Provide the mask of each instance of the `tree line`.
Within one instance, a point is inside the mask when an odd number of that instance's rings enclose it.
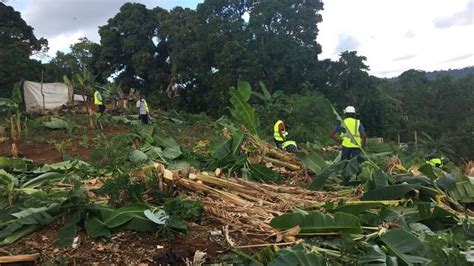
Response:
[[[229,87],[234,86],[238,80],[247,80],[258,92],[261,82],[273,98],[253,98],[262,119],[261,126],[265,131],[277,116],[286,116],[290,126],[297,129],[296,139],[327,141],[327,133],[336,122],[325,103],[331,103],[338,111],[348,104],[356,106],[369,135],[394,140],[411,141],[415,132],[425,132],[434,139],[449,143],[462,157],[473,158],[474,150],[473,136],[474,126],[472,102],[474,103],[473,74],[458,80],[443,76],[429,81],[423,71],[408,70],[395,80],[380,79],[369,75],[365,57],[354,51],[342,51],[338,60],[320,60],[321,46],[317,41],[318,25],[322,20],[320,12],[324,4],[318,0],[288,0],[274,1],[252,0],[207,0],[197,6],[196,10],[178,7],[168,11],[159,7],[148,9],[143,4],[125,3],[115,16],[99,28],[100,44],[84,38],[72,45],[69,53],[59,51],[49,63],[43,64],[30,58],[32,54],[46,52],[47,40],[34,37],[32,28],[23,21],[21,14],[0,2],[0,95],[8,96],[14,83],[22,79],[40,80],[42,70],[46,81],[62,81],[64,75],[71,75],[86,67],[99,83],[108,83],[110,79],[124,88],[136,88],[146,95],[149,102],[161,108],[220,115],[227,112]]]

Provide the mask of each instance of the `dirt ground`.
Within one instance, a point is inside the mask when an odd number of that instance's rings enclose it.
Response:
[[[215,225],[204,226],[195,224],[188,224],[189,231],[185,234],[180,234],[169,240],[153,234],[145,234],[129,231],[121,231],[115,234],[108,240],[91,239],[83,230],[78,233],[78,245],[74,248],[59,248],[55,243],[62,224],[58,222],[21,239],[13,244],[6,246],[0,251],[0,255],[25,254],[40,253],[40,265],[49,262],[55,264],[81,265],[86,264],[137,264],[141,263],[156,264],[185,265],[186,259],[192,261],[196,251],[206,252],[206,263],[218,262],[229,252],[224,237],[214,236],[210,233],[215,230]]]
[[[84,138],[83,135],[69,135],[63,131],[44,130],[46,131],[36,132],[34,133],[38,135],[36,138],[40,137],[41,141],[21,140],[17,141],[16,146],[19,157],[32,160],[36,163],[45,164],[57,163],[64,160],[59,148],[55,144],[60,145],[62,141],[66,143],[63,152],[71,157],[78,158],[85,161],[89,161],[90,157],[90,153],[94,150],[93,146],[84,147],[78,144]],[[111,136],[128,132],[131,130],[124,127],[105,127],[102,132],[107,136]],[[0,144],[0,156],[4,156],[11,157],[12,141],[5,141]],[[91,143],[95,137],[93,132],[89,132],[86,136]]]
[[[92,239],[83,230],[78,233],[78,246],[74,248],[59,248],[56,243],[58,233],[62,226],[63,222],[59,221],[27,236],[22,238],[13,244],[0,248],[0,256],[7,256],[21,254],[40,254],[40,265],[45,263],[74,265],[91,264],[158,264],[185,265],[187,259],[192,262],[196,251],[206,252],[205,259],[206,263],[220,262],[231,254],[229,247],[223,234],[223,227],[219,222],[205,216],[201,224],[188,224],[187,234],[178,234],[173,239],[168,239],[152,234],[145,234],[129,231],[121,231],[115,234],[109,239]],[[78,144],[84,137],[80,135],[70,135],[62,131],[45,131],[37,132],[39,137],[28,140],[19,140],[16,144],[19,157],[32,160],[36,163],[48,164],[63,161],[62,154],[56,145],[66,140],[69,144],[64,147],[63,152],[73,157],[78,157],[87,162],[90,158],[90,154],[94,149],[93,145],[84,148]],[[261,244],[258,239],[250,239],[238,232],[230,232],[236,243],[246,244],[251,243]],[[102,132],[107,136],[111,136],[131,131],[125,127],[106,127]],[[0,144],[0,156],[11,156],[12,141],[5,141]],[[95,133],[87,133],[87,139],[92,141]],[[192,130],[203,130],[198,128]],[[190,143],[195,142],[194,138]]]

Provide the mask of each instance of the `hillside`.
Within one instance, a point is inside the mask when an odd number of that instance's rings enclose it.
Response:
[[[453,69],[443,70],[428,72],[427,71],[426,76],[429,80],[433,80],[437,77],[441,75],[447,75],[455,79],[458,79],[463,78],[469,75],[474,74],[474,66],[469,66],[471,67],[467,67],[460,69]]]
[[[474,74],[474,66],[468,66],[470,67],[465,67],[461,69],[456,69],[440,70],[428,72],[424,72],[426,73],[425,75],[428,80],[432,81],[437,78],[435,77],[442,76],[449,76],[454,79],[459,79],[467,77],[469,75]],[[400,77],[403,73],[402,74],[396,77],[390,78],[386,80],[393,81],[393,82],[398,81]]]

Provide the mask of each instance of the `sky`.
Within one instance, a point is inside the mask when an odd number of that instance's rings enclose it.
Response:
[[[359,54],[367,57],[367,63],[370,67],[370,74],[380,77],[393,77],[409,69],[418,69],[427,71],[462,68],[468,66],[474,66],[474,0],[325,0],[322,13],[323,22],[318,25],[320,31],[316,39],[322,46],[323,51],[319,58],[337,60],[339,53],[346,50],[357,50]],[[48,38],[49,44],[49,55],[54,56],[57,50],[67,51],[69,46],[84,36],[95,42],[99,42],[98,27],[107,23],[107,20],[115,15],[125,0],[8,0],[7,4],[21,12],[24,20],[35,29],[35,36]],[[194,8],[203,0],[134,0],[151,8],[158,6],[168,9],[178,6]]]

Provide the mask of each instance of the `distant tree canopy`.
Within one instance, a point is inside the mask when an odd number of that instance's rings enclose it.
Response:
[[[30,59],[30,56],[36,53],[46,51],[47,49],[47,40],[42,38],[37,39],[33,33],[33,28],[26,23],[21,17],[20,13],[16,11],[11,7],[0,2],[0,96],[9,96],[14,84],[22,79],[33,79],[41,75],[41,62]]]
[[[207,0],[197,6],[196,10],[178,7],[168,11],[159,7],[149,9],[143,4],[127,3],[104,25],[99,28],[100,44],[84,38],[72,45],[69,53],[60,52],[48,63],[43,65],[46,81],[62,81],[63,76],[81,72],[84,67],[101,84],[112,78],[124,88],[136,88],[146,95],[151,103],[165,109],[173,109],[191,112],[205,112],[217,116],[227,112],[229,88],[241,80],[246,80],[256,89],[262,81],[271,96],[270,100],[253,99],[265,130],[272,126],[273,118],[284,112],[288,117],[289,124],[298,135],[294,137],[301,142],[306,139],[326,142],[327,133],[336,123],[328,106],[328,101],[340,112],[346,105],[354,105],[370,136],[377,136],[396,141],[398,134],[404,142],[412,140],[414,131],[427,133],[434,138],[444,139],[464,157],[474,158],[474,116],[472,104],[474,100],[474,76],[466,69],[462,71],[462,78],[456,79],[441,75],[433,77],[420,70],[408,70],[395,79],[381,79],[368,75],[367,58],[354,51],[342,51],[338,60],[320,60],[321,46],[317,41],[318,31],[323,5],[321,0],[286,0],[274,1],[252,0]],[[0,3],[0,93],[7,96],[14,82],[23,78],[38,79],[41,66],[39,62],[28,58],[33,54],[45,50],[47,42],[34,36],[32,30],[12,8]]]

